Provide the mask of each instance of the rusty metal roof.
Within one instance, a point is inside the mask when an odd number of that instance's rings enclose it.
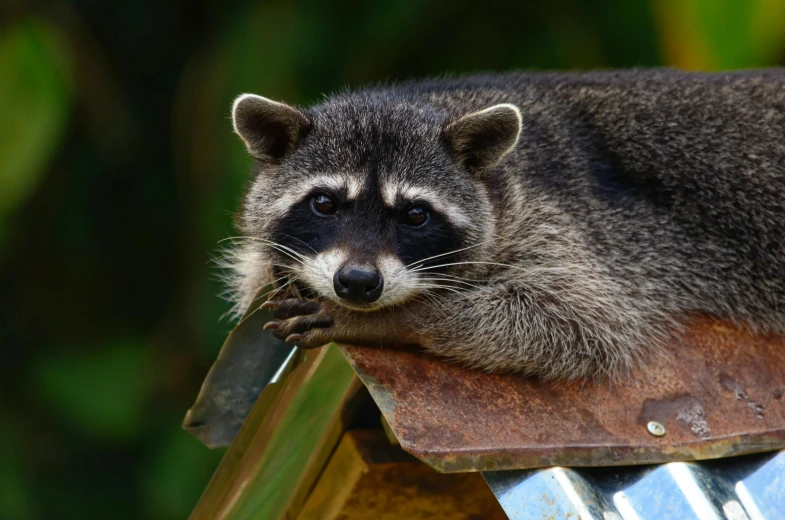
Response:
[[[554,466],[624,465],[707,459],[785,448],[785,340],[775,335],[757,336],[745,329],[707,319],[695,319],[681,340],[672,342],[662,354],[653,357],[626,382],[611,384],[607,382],[545,382],[509,375],[485,374],[408,351],[342,346],[342,350],[373,397],[403,448],[441,472],[486,471]],[[652,424],[664,428],[662,437],[651,434]]]
[[[513,519],[568,518],[615,520],[643,520],[664,518],[712,520],[785,520],[785,452],[729,457],[733,455],[782,448],[785,419],[783,404],[785,341],[775,336],[755,336],[742,329],[700,319],[693,324],[685,337],[624,383],[544,383],[518,377],[482,374],[412,352],[340,346],[381,409],[391,432],[405,449],[440,471],[481,471],[508,516]],[[293,350],[258,402],[196,509],[192,518],[241,518],[264,511],[267,518],[282,517],[302,503],[340,431],[359,382],[334,345],[307,353]],[[195,406],[202,424],[188,424],[191,431],[207,442],[226,437],[241,407],[233,407],[229,417],[213,393],[224,393],[254,377],[234,378],[236,364],[259,339],[251,334],[231,336],[238,346],[229,348],[202,400],[205,409]],[[645,462],[712,458],[725,457],[719,460],[649,465]]]

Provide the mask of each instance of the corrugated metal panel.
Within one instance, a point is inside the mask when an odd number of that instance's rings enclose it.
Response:
[[[655,466],[641,466],[594,468],[554,468],[535,470],[485,472],[484,476],[510,520],[572,519],[589,520],[774,520],[785,519],[785,451],[771,453],[692,463],[679,462]]]

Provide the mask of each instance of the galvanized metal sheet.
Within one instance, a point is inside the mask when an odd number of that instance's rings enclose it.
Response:
[[[780,520],[785,519],[785,451],[766,454],[732,458],[700,463],[671,463],[660,466],[644,466],[617,468],[566,468],[558,467],[540,470],[484,472],[485,478],[510,520],[529,520],[573,518],[584,520]]]
[[[785,340],[775,335],[757,336],[742,328],[704,318],[693,321],[681,340],[672,342],[662,354],[653,357],[623,383],[593,382],[551,383],[509,375],[488,375],[408,351],[342,346],[342,351],[364,382],[403,448],[433,467],[444,472],[514,469],[556,466],[626,465],[715,458],[785,448]],[[657,429],[659,424],[666,434],[656,437]]]
[[[294,355],[296,347],[278,340],[262,327],[271,319],[269,311],[253,306],[246,313],[238,325],[227,337],[216,360],[207,375],[194,404],[188,411],[182,427],[210,448],[230,446],[265,386],[271,383],[280,367],[287,364],[287,359]],[[264,287],[256,296],[264,296],[270,287]]]

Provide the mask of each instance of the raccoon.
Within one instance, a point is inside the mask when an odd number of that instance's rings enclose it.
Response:
[[[238,223],[243,237],[232,250],[228,264],[236,312],[262,307],[272,309],[274,320],[266,325],[276,337],[309,349],[334,341],[373,346],[418,345],[427,351],[484,371],[512,372],[545,378],[621,377],[678,330],[686,317],[694,313],[745,323],[759,331],[785,332],[785,69],[713,74],[664,70],[570,73],[513,73],[429,80],[340,92],[307,110],[246,93],[235,100],[232,112],[234,129],[257,162]]]

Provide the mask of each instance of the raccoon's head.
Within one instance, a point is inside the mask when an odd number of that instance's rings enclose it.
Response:
[[[468,114],[451,114],[421,101],[391,97],[380,93],[341,94],[306,111],[251,94],[239,96],[233,106],[233,126],[259,167],[245,199],[240,226],[246,236],[244,257],[256,265],[244,265],[245,277],[274,265],[320,296],[357,310],[373,310],[405,302],[427,291],[463,290],[472,284],[471,273],[477,273],[485,252],[494,236],[495,220],[483,176],[515,146],[521,129],[520,111],[513,105],[501,104]],[[260,288],[245,283],[245,300]]]

